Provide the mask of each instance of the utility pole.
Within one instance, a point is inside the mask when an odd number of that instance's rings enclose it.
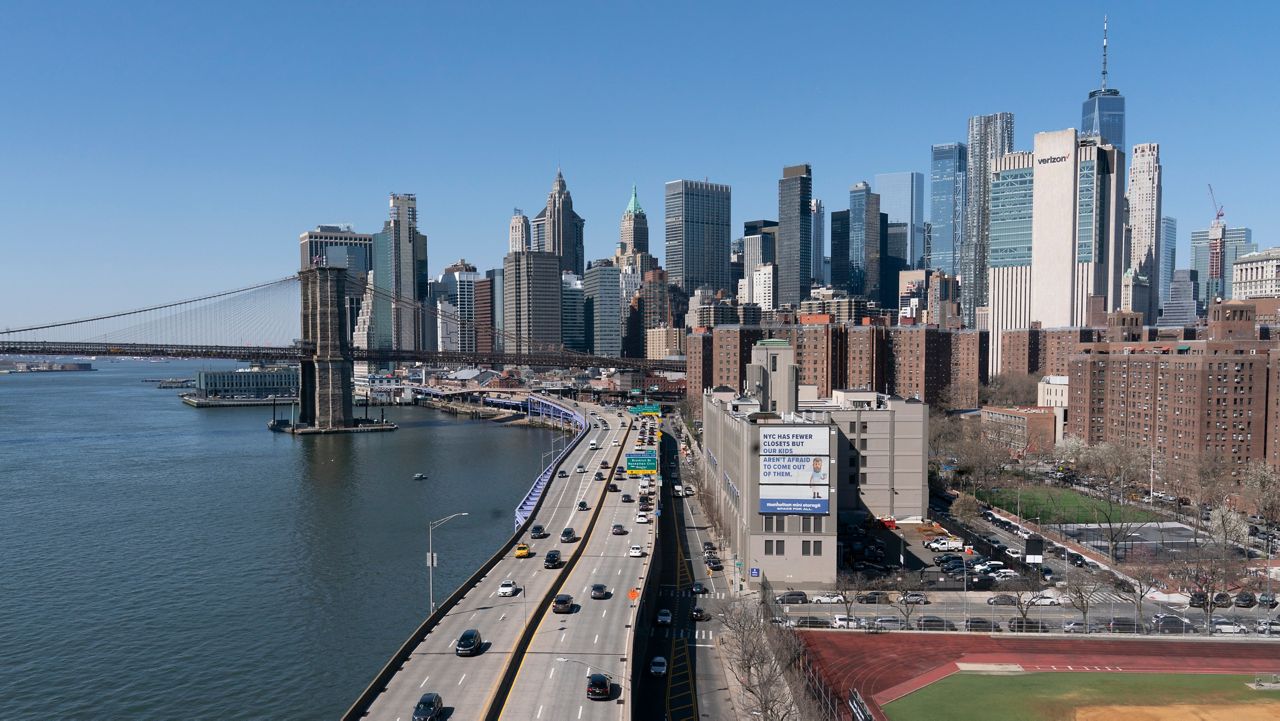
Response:
[[[459,512],[435,521],[429,522],[429,548],[428,552],[429,584],[430,613],[434,613],[436,609],[436,604],[434,600],[434,569],[437,564],[437,560],[433,550],[433,532],[435,528],[457,517],[470,515],[466,512]]]

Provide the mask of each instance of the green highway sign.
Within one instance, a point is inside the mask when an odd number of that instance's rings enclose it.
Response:
[[[657,457],[644,456],[628,454],[626,461],[627,469],[627,474],[656,474],[657,470]]]

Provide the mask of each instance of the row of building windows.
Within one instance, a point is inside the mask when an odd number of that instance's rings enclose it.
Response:
[[[769,556],[786,556],[785,540],[779,539],[766,539],[764,542],[764,555]],[[818,540],[812,541],[801,541],[801,556],[823,556],[823,541]]]
[[[799,531],[805,533],[824,533],[824,518],[820,516],[799,516]],[[787,525],[787,516],[781,515],[764,515],[763,520],[763,530],[767,533],[785,533]],[[793,528],[796,528],[793,521]]]

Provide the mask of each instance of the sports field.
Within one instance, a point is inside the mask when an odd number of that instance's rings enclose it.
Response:
[[[1247,687],[1254,677],[1243,675],[1056,672],[1003,674],[959,673],[948,676],[883,707],[891,721],[1112,721],[1272,721],[1280,718],[1280,691],[1254,691]]]
[[[1083,524],[1106,523],[1107,502],[1066,488],[1028,487],[1021,490],[1019,503],[1019,493],[1014,489],[998,489],[988,492],[978,492],[978,499],[1011,512],[1021,509],[1021,517],[1025,519],[1039,518],[1041,524]],[[1112,520],[1116,522],[1142,522],[1158,520],[1158,515],[1136,506],[1123,506]]]

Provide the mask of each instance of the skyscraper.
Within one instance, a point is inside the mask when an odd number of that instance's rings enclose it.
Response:
[[[665,222],[666,268],[671,282],[690,295],[699,287],[708,287],[714,290],[729,289],[729,268],[731,197],[731,186],[695,180],[675,180],[665,184]]]
[[[813,199],[810,203],[811,226],[812,236],[811,265],[812,269],[811,273],[813,285],[825,285],[823,263],[825,256],[825,210],[821,199]]]
[[[1090,92],[1088,98],[1082,105],[1081,135],[1085,137],[1101,137],[1103,142],[1110,144],[1123,151],[1125,147],[1125,100],[1118,90],[1107,87],[1108,72],[1107,65],[1107,21],[1104,15],[1104,31],[1103,35],[1101,84],[1099,88]]]
[[[509,247],[508,252],[521,252],[531,250],[531,236],[530,221],[520,208],[516,208],[513,212],[509,228]]]
[[[347,310],[347,327],[354,331],[359,317],[373,251],[373,235],[357,233],[348,225],[319,225],[313,230],[302,233],[299,237],[301,260],[300,268],[305,269],[319,265],[346,268],[348,273],[348,282],[344,285],[346,296],[343,304]]]
[[[775,250],[777,261],[777,286],[774,300],[777,306],[788,305],[796,306],[808,296],[812,278],[812,221],[810,204],[812,199],[812,171],[808,164],[784,167],[783,175],[778,184],[779,221],[777,243]],[[749,270],[744,266],[744,274]]]
[[[609,260],[599,260],[591,263],[588,267],[583,281],[585,334],[588,352],[597,355],[615,357],[620,357],[622,352],[622,303],[619,291],[620,269]]]
[[[830,255],[827,260],[829,267],[829,285],[834,288],[847,291],[851,288],[850,272],[851,268],[849,246],[850,235],[849,228],[850,210],[841,210],[831,212],[831,226]]]
[[[881,211],[887,215],[889,223],[906,223],[905,236],[905,256],[907,267],[913,265],[923,250],[924,240],[924,181],[923,174],[916,172],[899,172],[874,175],[874,186],[881,199]]]
[[[977,307],[987,305],[987,266],[989,254],[989,198],[992,169],[996,160],[1011,152],[1013,143],[1014,117],[1012,113],[1002,112],[994,114],[974,116],[969,120],[964,231],[959,253],[962,300],[962,312],[966,326],[974,327]]]
[[[1028,328],[1030,321],[1034,160],[1032,153],[1008,153],[994,163],[990,197],[990,255],[988,269],[988,303],[987,326],[989,333],[988,373],[992,376],[1002,372],[1002,335],[1004,331]]]
[[[638,202],[636,186],[633,185],[631,197],[622,217],[620,230],[619,255],[630,255],[649,252],[649,229],[647,219],[647,215]]]
[[[447,303],[450,308],[447,313],[443,312],[439,314],[443,320],[449,320],[448,324],[441,322],[438,326],[438,349],[443,350],[458,350],[464,352],[474,352],[476,348],[476,305],[476,285],[481,277],[474,266],[468,263],[463,259],[445,268],[437,281],[443,289],[442,297],[437,298],[437,308],[441,307],[440,303]],[[444,318],[452,314],[457,318]],[[447,335],[449,344],[443,343]]]
[[[530,251],[507,254],[504,259],[503,276],[503,311],[505,329],[509,336],[505,347],[507,353],[526,353],[536,351],[546,351],[561,345],[561,277],[559,257],[552,253]]]
[[[1169,284],[1172,280],[1176,262],[1177,228],[1177,222],[1175,218],[1166,216],[1161,218],[1159,276],[1159,304],[1162,309],[1169,298]]]
[[[1125,268],[1133,271],[1133,282],[1138,283],[1144,280],[1147,284],[1147,303],[1142,307],[1135,307],[1134,297],[1130,297],[1127,304],[1122,303],[1121,310],[1137,311],[1145,314],[1147,324],[1154,324],[1158,314],[1163,239],[1159,236],[1162,226],[1162,202],[1161,169],[1158,144],[1135,144],[1129,167],[1128,187],[1129,251]]]
[[[1188,269],[1176,269],[1173,274],[1169,286],[1169,294],[1157,325],[1161,327],[1183,327],[1195,324],[1202,307],[1201,299],[1198,294],[1200,286],[1197,275],[1197,271]]]
[[[743,262],[744,276],[741,282],[746,290],[740,295],[744,298],[741,302],[753,302],[755,277],[754,272],[758,267],[764,264],[774,264],[776,260],[775,238],[773,234],[761,234],[746,236],[743,239]]]
[[[1107,311],[1117,308],[1124,270],[1122,204],[1122,179],[1124,175],[1124,153],[1109,145],[1099,145],[1094,138],[1080,140],[1075,129],[1036,133],[1033,193],[1031,296],[1030,319],[1050,328],[1087,325],[1090,297],[1103,297]]]
[[[582,278],[566,272],[561,274],[561,331],[562,343],[568,351],[585,352],[587,348],[586,333],[586,324],[584,314],[584,288]]]
[[[561,269],[581,276],[584,271],[584,220],[574,212],[572,198],[559,168],[545,206],[532,221],[532,248],[536,251],[553,253],[560,258]]]
[[[1230,299],[1232,270],[1237,258],[1257,251],[1257,247],[1252,241],[1252,231],[1248,228],[1229,228],[1221,220],[1215,220],[1208,229],[1192,231],[1191,240],[1192,266],[1197,276],[1199,302],[1205,307],[1213,302],[1215,298]]]
[[[375,297],[370,321],[375,347],[384,349],[415,350],[420,348],[424,334],[423,315],[411,301],[392,303],[389,296],[422,303],[425,308],[434,308],[434,299],[427,297],[430,280],[427,270],[427,237],[418,231],[415,194],[391,194],[389,201],[389,218],[384,224],[383,230],[373,235],[373,281],[379,292]]]
[[[881,301],[881,271],[880,260],[886,251],[887,237],[881,223],[880,198],[866,181],[860,181],[850,188],[849,231],[847,252],[848,284],[845,289],[852,295],[861,295],[872,301]],[[833,281],[835,274],[836,260],[833,249]],[[895,278],[891,286],[895,293],[897,283]]]
[[[928,268],[938,269],[949,275],[955,275],[958,267],[958,252],[962,245],[965,219],[966,185],[968,162],[968,148],[963,142],[932,145],[930,196],[930,216],[931,232],[928,255],[925,263]]]

